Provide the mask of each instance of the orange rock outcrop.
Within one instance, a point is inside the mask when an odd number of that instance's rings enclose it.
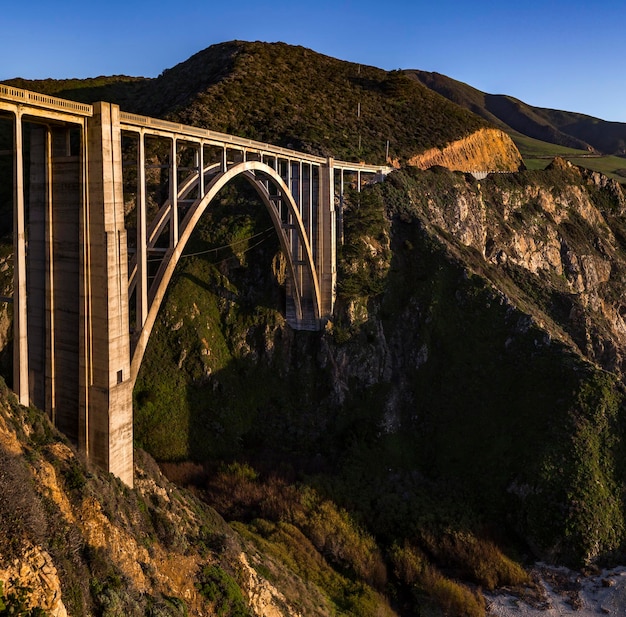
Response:
[[[472,172],[477,171],[516,171],[521,167],[522,157],[511,138],[503,131],[493,128],[484,128],[467,137],[454,142],[442,149],[433,148],[413,157],[408,161],[409,165],[416,166],[423,169],[439,165],[454,171]]]

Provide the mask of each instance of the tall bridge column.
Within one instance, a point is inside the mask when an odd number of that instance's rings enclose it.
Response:
[[[122,183],[121,137],[118,106],[106,103],[95,103],[93,117],[88,120],[87,145],[88,169],[88,206],[83,227],[84,241],[83,267],[84,279],[81,301],[83,329],[81,351],[81,418],[85,424],[81,433],[85,440],[83,447],[91,461],[116,475],[129,485],[133,485],[133,438],[128,299],[127,251]]]
[[[85,202],[83,180],[84,156],[71,147],[72,135],[82,135],[83,127],[54,125],[50,127],[32,125],[30,132],[30,189],[28,225],[27,283],[28,301],[28,346],[30,389],[30,402],[45,410],[58,428],[74,442],[79,442],[79,410],[80,290],[80,226]]]
[[[14,272],[14,319],[13,388],[18,397],[19,402],[24,405],[29,405],[28,362],[26,266],[25,200],[24,181],[23,142],[22,117],[18,110],[15,117],[13,140],[14,210],[13,214]]]
[[[321,297],[321,318],[330,318],[333,312],[336,293],[336,217],[334,202],[334,162],[332,158],[328,158],[327,165],[320,165],[319,178],[318,229],[318,275]]]

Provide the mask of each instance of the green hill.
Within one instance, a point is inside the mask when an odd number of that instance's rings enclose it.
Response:
[[[340,61],[302,48],[282,44],[236,43],[229,77],[202,88],[204,67],[211,66],[215,55],[223,53],[222,46],[213,46],[166,72],[152,86],[154,91],[164,93],[193,93],[188,99],[163,97],[168,106],[149,109],[160,115],[165,113],[185,123],[215,128],[261,140],[349,160],[356,159],[384,163],[386,142],[390,140],[390,157],[405,160],[417,152],[433,146],[443,146],[484,126],[484,122],[409,79],[400,72],[388,72],[372,67]]]
[[[457,104],[471,111],[508,132],[515,142],[529,167],[533,168],[546,166],[542,159],[550,160],[555,156],[565,156],[577,164],[608,174],[623,182],[626,169],[626,161],[622,158],[626,153],[626,124],[606,121],[578,113],[534,107],[510,96],[488,94],[441,74],[407,69],[406,74]],[[542,146],[536,142],[543,142]]]
[[[128,78],[101,78],[81,84],[62,82],[13,80],[9,83],[29,89],[87,101],[103,99],[119,103],[124,110],[161,117],[327,156],[350,160],[364,160],[370,163],[384,163],[388,139],[390,158],[405,160],[430,147],[441,147],[486,125],[482,119],[453,104],[398,71],[392,72],[342,61],[303,48],[281,44],[250,43],[236,41],[211,46],[163,73],[156,79],[139,81]]]

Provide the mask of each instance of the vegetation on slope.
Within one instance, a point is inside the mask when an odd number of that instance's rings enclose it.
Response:
[[[165,480],[152,459],[140,450],[136,451],[135,489],[130,490],[112,476],[86,467],[73,449],[38,410],[20,407],[3,384],[0,394],[0,571],[0,614],[27,617],[44,617],[49,614],[180,617],[202,614],[242,617],[271,614],[298,615],[395,616],[382,594],[342,565],[352,557],[328,547],[334,543],[370,560],[378,558],[374,544],[346,512],[310,493],[302,498],[309,526],[319,539],[308,543],[294,525],[278,524],[273,528],[259,519],[247,525],[229,525],[209,506]],[[362,546],[352,545],[360,537]]]
[[[53,79],[31,80],[20,78],[9,79],[4,82],[15,87],[33,91],[57,97],[85,103],[92,103],[98,101],[104,101],[115,102],[125,109],[129,108],[140,94],[149,80],[141,77],[133,77],[122,75],[102,76],[94,78],[76,79]]]
[[[400,71],[391,72],[341,61],[302,48],[283,44],[239,43],[233,62],[233,70],[227,78],[197,94],[184,108],[167,110],[169,114],[185,123],[207,127],[337,158],[363,160],[372,163],[385,161],[386,141],[390,141],[390,158],[406,160],[415,153],[432,146],[442,146],[485,125],[483,121],[409,79]],[[220,46],[213,46],[164,74],[153,86],[179,89],[184,88],[189,75],[202,71],[207,59],[220,51]]]
[[[577,565],[613,558],[623,550],[625,539],[623,485],[625,459],[623,389],[618,378],[597,368],[580,347],[545,279],[510,264],[497,265],[454,237],[434,214],[437,207],[454,219],[457,199],[481,195],[496,226],[529,229],[537,206],[519,197],[520,218],[498,219],[498,202],[543,187],[565,201],[570,186],[585,187],[579,172],[558,168],[515,176],[495,176],[482,183],[444,170],[394,172],[385,182],[348,197],[344,214],[346,240],[341,250],[337,315],[324,334],[289,331],[280,313],[283,301],[277,242],[269,239],[257,248],[251,238],[269,228],[268,216],[241,191],[234,207],[231,194],[210,213],[195,242],[198,249],[231,244],[225,255],[188,260],[179,272],[148,348],[137,386],[137,438],[160,459],[172,461],[166,467],[170,476],[198,487],[227,520],[237,521],[236,528],[265,534],[264,548],[288,563],[295,538],[310,542],[344,573],[386,590],[400,615],[435,607],[450,614],[484,614],[482,599],[472,590],[530,583],[519,562],[535,557]],[[349,544],[374,547],[347,555],[345,547],[310,525],[325,501],[337,503],[358,525]],[[590,184],[584,189],[613,223],[619,204],[611,190]],[[581,220],[578,229],[563,222],[564,238],[583,255],[592,229]],[[192,478],[175,462],[190,457],[202,465]],[[177,429],[158,439],[161,416]]]
[[[212,46],[196,54],[186,61],[164,72],[156,79],[142,81],[131,78],[99,78],[85,83],[11,80],[9,84],[85,101],[106,99],[121,105],[123,109],[148,115],[163,116],[185,123],[336,158],[384,164],[388,139],[390,159],[404,161],[429,147],[442,147],[487,125],[484,121],[407,77],[400,71],[387,72],[383,70],[342,61],[299,47],[278,43],[273,44],[233,41]]]

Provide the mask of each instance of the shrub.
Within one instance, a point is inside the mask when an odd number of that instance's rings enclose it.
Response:
[[[376,588],[383,589],[387,582],[387,572],[382,556],[374,538],[359,526],[346,510],[340,509],[332,502],[314,497],[310,506],[304,510],[304,520],[298,521],[305,533],[320,552],[331,562],[346,570],[351,570],[360,578]]]
[[[485,613],[485,602],[483,597],[478,592],[474,592],[463,585],[445,577],[434,568],[428,567],[423,577],[423,585],[427,589],[429,594],[437,603],[441,608],[445,615],[463,617],[484,617]]]
[[[5,595],[3,581],[0,581],[0,617],[47,617],[47,612],[39,607],[31,607],[29,602],[30,588],[16,584],[12,585],[10,590]]]
[[[219,617],[250,617],[251,613],[245,601],[241,590],[233,578],[220,568],[214,565],[204,567],[198,586],[198,590],[207,599],[214,604],[215,615]]]
[[[382,589],[387,583],[386,569],[382,556],[374,538],[358,525],[348,512],[337,507],[333,502],[323,499],[312,488],[291,486],[275,476],[262,481],[251,467],[237,463],[229,466],[210,481],[211,501],[224,513],[241,520],[262,519],[293,524],[304,534],[328,561],[342,570],[355,575],[378,589]]]
[[[468,531],[444,531],[435,533],[426,532],[422,534],[422,539],[428,552],[433,555],[438,563],[445,567],[452,567],[462,572],[464,577],[487,589],[492,590],[499,586],[510,585],[514,586],[529,583],[531,578],[522,567],[509,558],[491,541],[477,536]]]
[[[438,605],[444,614],[448,616],[469,617],[485,617],[485,604],[484,599],[480,593],[472,591],[467,587],[446,577],[438,570],[430,564],[423,553],[417,548],[405,541],[403,547],[395,543],[390,552],[390,557],[394,567],[394,572],[400,580],[411,588],[416,599],[416,604],[422,605],[424,594]]]

